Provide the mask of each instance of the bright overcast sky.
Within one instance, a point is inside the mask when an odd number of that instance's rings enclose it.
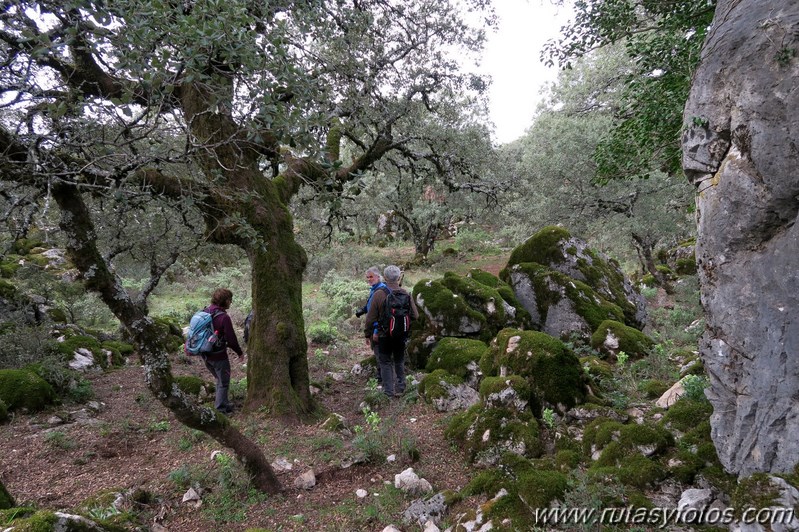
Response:
[[[553,6],[550,0],[493,0],[498,18],[498,30],[490,33],[483,58],[481,71],[491,75],[493,82],[489,93],[491,117],[496,126],[495,140],[500,143],[506,143],[519,138],[531,124],[534,111],[541,98],[539,91],[546,82],[556,80],[557,68],[547,68],[540,61],[540,52],[547,39],[558,37],[561,28],[571,17],[572,11],[569,6],[559,7]]]

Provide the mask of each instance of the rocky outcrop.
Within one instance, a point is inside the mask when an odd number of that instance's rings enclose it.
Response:
[[[415,367],[424,367],[431,351],[443,337],[464,338],[488,342],[502,329],[508,327],[527,328],[531,323],[529,315],[516,298],[511,287],[491,274],[474,268],[465,277],[447,271],[442,279],[423,279],[414,286],[413,293],[420,314],[418,320],[413,323],[408,348],[409,363]]]
[[[637,292],[618,264],[602,254],[590,249],[584,241],[574,237],[564,227],[550,226],[542,229],[512,251],[506,268],[500,274],[500,278],[512,287],[516,297],[531,316],[534,327],[552,336],[566,338],[574,333],[589,339],[601,322],[611,319],[642,330],[646,321],[645,299]]]
[[[712,436],[724,468],[741,476],[754,472],[788,472],[799,462],[799,402],[796,397],[799,386],[799,225],[795,224],[799,210],[799,151],[795,145],[799,134],[799,94],[797,90],[799,13],[790,1],[762,2],[755,0],[718,0],[713,26],[703,50],[684,115],[683,169],[697,188],[698,230],[696,253],[707,326],[699,348],[712,385],[707,393],[713,405]]]

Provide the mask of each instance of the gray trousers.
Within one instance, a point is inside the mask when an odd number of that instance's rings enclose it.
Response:
[[[229,386],[231,377],[231,368],[229,358],[221,360],[205,360],[206,367],[216,380],[215,408],[220,411],[225,412],[231,411],[232,407],[229,402],[228,397]]]

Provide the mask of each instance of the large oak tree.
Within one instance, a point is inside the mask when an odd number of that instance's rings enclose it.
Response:
[[[268,472],[259,485],[272,490],[276,484],[262,454],[228,424],[187,400],[174,385],[159,333],[148,313],[146,297],[184,246],[152,256],[151,281],[137,296],[125,291],[112,260],[121,251],[98,238],[97,223],[133,203],[159,202],[183,217],[187,227],[201,227],[205,241],[242,247],[252,265],[252,297],[255,315],[249,348],[247,408],[298,418],[312,412],[301,301],[301,281],[307,258],[294,236],[290,202],[304,185],[326,194],[357,193],[358,178],[384,156],[406,147],[416,111],[435,113],[442,98],[485,87],[479,79],[462,73],[459,58],[482,47],[485,18],[471,14],[472,27],[462,17],[468,11],[484,14],[487,0],[436,1],[352,0],[265,1],[235,0],[6,0],[0,15],[0,167],[7,212],[57,202],[70,257],[82,272],[86,286],[97,293],[132,334],[145,365],[149,387],[185,423],[210,432],[236,449],[254,474]]]

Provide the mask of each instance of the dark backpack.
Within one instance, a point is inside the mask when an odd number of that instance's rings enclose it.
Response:
[[[406,337],[410,330],[411,304],[411,296],[406,291],[402,290],[392,291],[386,287],[387,294],[383,306],[383,311],[380,316],[379,323],[380,330],[392,337]]]
[[[217,309],[213,314],[208,312],[206,308],[195,313],[191,319],[186,336],[184,347],[185,352],[189,355],[206,355],[221,350],[224,346],[224,339],[220,337],[218,332],[214,330],[213,319],[223,311]]]

